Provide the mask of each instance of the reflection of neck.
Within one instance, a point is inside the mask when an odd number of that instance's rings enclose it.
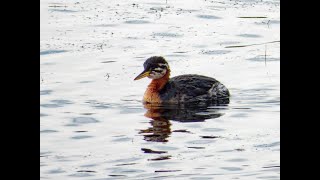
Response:
[[[170,75],[170,70],[167,70],[167,73],[162,77],[158,79],[153,79],[150,84],[149,84],[147,89],[144,95],[144,101],[148,102],[159,103],[161,102],[160,98],[158,94],[161,89],[165,86],[169,79]]]
[[[146,137],[144,138],[146,141],[159,142],[168,142],[168,137],[170,136],[171,132],[171,127],[170,129],[171,124],[168,120],[162,117],[158,113],[155,117],[151,117],[152,119],[150,122],[152,126],[145,130],[140,131],[140,133],[149,133],[144,135]]]

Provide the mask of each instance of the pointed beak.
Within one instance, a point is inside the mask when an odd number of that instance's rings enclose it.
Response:
[[[145,70],[137,76],[134,80],[138,80],[143,78],[149,76],[150,72],[150,70]]]

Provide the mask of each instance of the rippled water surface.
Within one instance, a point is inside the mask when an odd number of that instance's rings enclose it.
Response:
[[[152,0],[130,1],[122,0],[96,1],[82,0],[77,1],[57,0],[40,0],[40,68],[40,179],[79,179],[92,180],[115,179],[263,179],[271,180],[280,178],[280,14],[280,2],[276,0],[222,0],[218,1],[200,0]],[[154,55],[163,55],[169,62],[173,76],[184,74],[200,74],[216,78],[228,87],[232,96],[229,106],[211,106],[207,108],[152,107],[143,105],[141,100],[149,79],[132,81],[143,69],[142,63],[149,57]]]

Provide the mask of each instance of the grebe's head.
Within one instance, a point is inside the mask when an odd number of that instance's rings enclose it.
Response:
[[[148,58],[144,63],[144,71],[137,76],[134,80],[138,80],[142,78],[147,77],[151,79],[158,79],[163,77],[170,69],[168,64],[164,58],[160,56],[155,56]]]

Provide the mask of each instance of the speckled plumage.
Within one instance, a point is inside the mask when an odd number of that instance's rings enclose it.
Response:
[[[229,98],[230,94],[227,88],[222,84],[218,81],[216,79],[200,75],[193,75],[182,75],[171,78],[169,80],[165,86],[159,92],[160,99],[164,102],[173,103],[180,103],[184,102],[193,103],[202,103],[200,102],[225,104],[229,103]]]

